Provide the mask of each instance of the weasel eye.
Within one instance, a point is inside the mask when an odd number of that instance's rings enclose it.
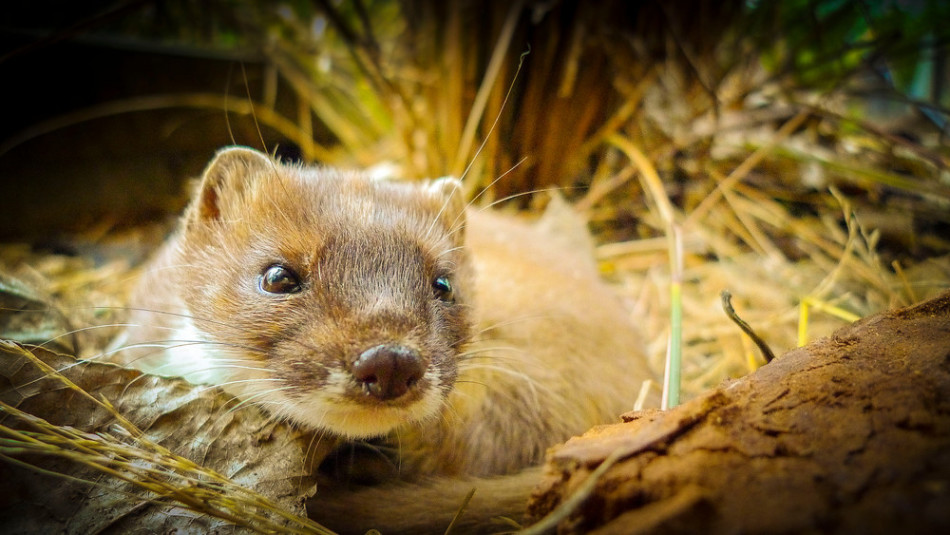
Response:
[[[435,297],[443,301],[450,302],[454,302],[453,287],[448,277],[441,276],[434,279],[432,285],[435,295]]]
[[[298,292],[301,288],[299,278],[295,272],[289,268],[279,264],[268,267],[261,275],[259,286],[262,291],[273,294],[285,294]]]

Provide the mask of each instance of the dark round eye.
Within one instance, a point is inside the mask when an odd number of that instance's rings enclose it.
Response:
[[[263,272],[260,278],[259,286],[262,291],[273,294],[282,294],[295,293],[301,290],[300,280],[298,276],[294,271],[287,267],[282,265],[277,264],[269,267]]]
[[[450,302],[454,301],[453,287],[448,277],[441,276],[433,279],[432,287],[434,291],[435,297],[443,301]]]

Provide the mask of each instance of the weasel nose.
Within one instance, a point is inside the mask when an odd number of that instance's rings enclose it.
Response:
[[[385,344],[376,346],[365,351],[360,355],[353,367],[352,372],[356,380],[361,383],[369,394],[381,400],[387,400],[397,398],[404,394],[422,377],[424,370],[422,360],[417,351],[397,344]]]

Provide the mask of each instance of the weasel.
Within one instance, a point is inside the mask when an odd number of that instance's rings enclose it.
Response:
[[[151,261],[131,299],[131,326],[125,331],[119,361],[154,373],[181,376],[193,382],[215,384],[298,425],[349,440],[375,439],[394,451],[395,479],[408,483],[351,491],[322,486],[310,506],[314,518],[339,531],[417,532],[430,522],[444,530],[468,489],[479,486],[469,528],[478,530],[479,515],[520,514],[535,476],[524,468],[538,465],[548,447],[630,410],[642,381],[651,377],[640,339],[616,295],[601,281],[593,260],[561,238],[508,216],[468,208],[460,182],[450,177],[418,184],[375,180],[361,174],[320,167],[284,164],[253,149],[234,147],[220,151],[206,169],[178,229]],[[504,478],[471,480],[507,474]]]

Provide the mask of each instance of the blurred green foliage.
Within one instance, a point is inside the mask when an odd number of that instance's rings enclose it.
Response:
[[[825,89],[838,87],[862,69],[881,77],[903,96],[945,107],[950,106],[950,93],[947,86],[946,52],[949,41],[950,2],[940,0],[895,0],[875,1],[853,0],[791,0],[779,2],[748,2],[748,14],[753,28],[759,28],[750,34],[759,44],[763,63],[773,71],[792,74],[799,84]]]

